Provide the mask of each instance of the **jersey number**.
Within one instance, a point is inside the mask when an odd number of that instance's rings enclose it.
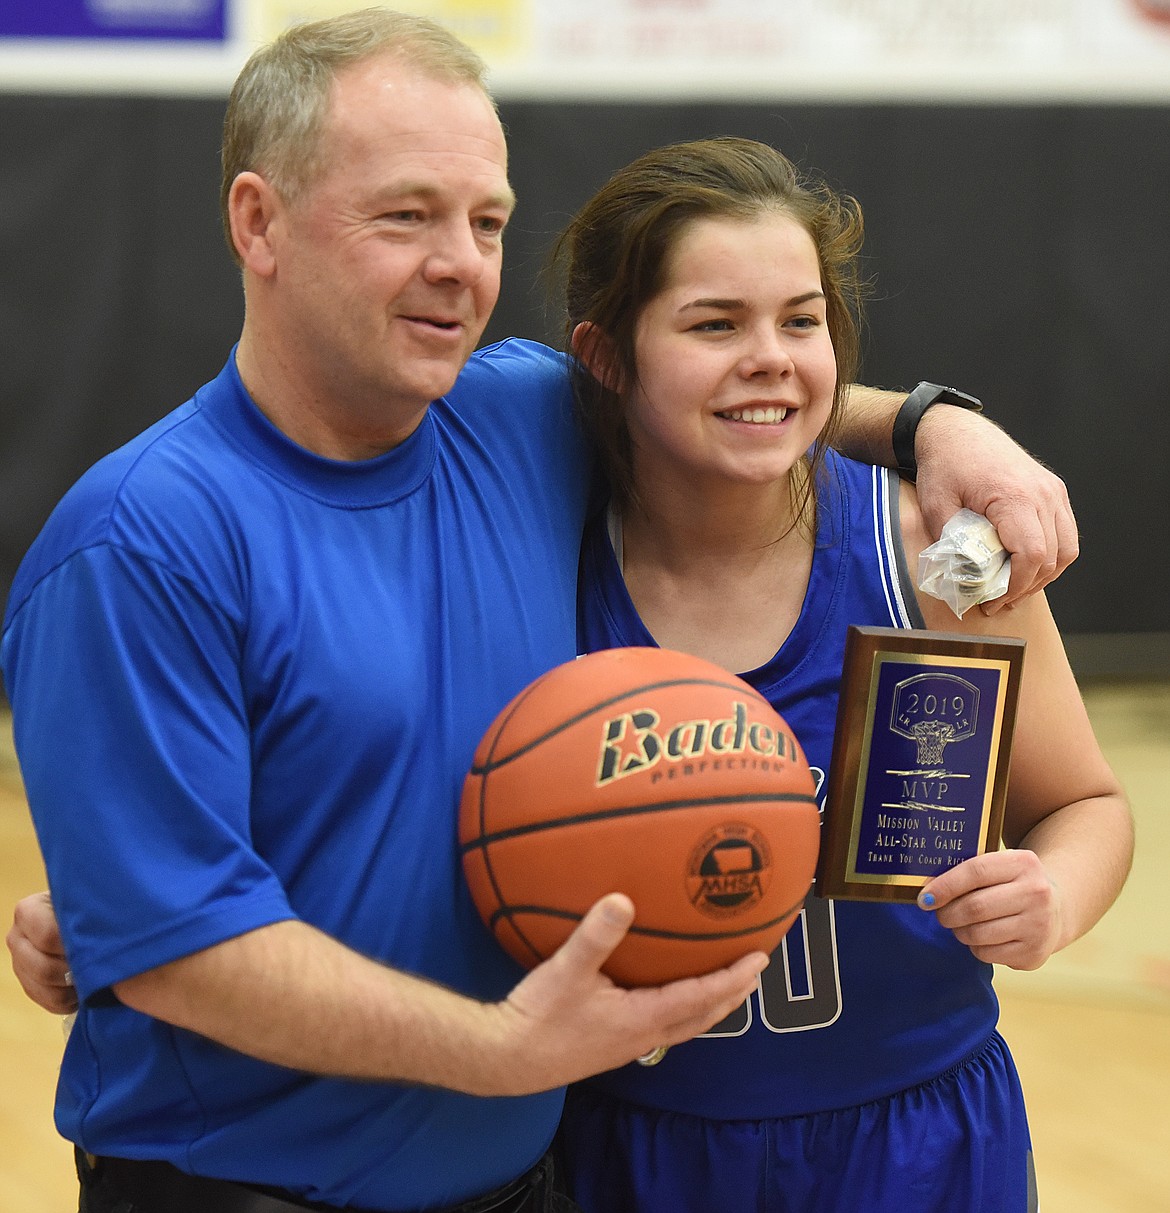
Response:
[[[757,992],[761,1016],[766,1027],[775,1032],[790,1032],[825,1027],[835,1021],[842,1008],[833,905],[830,900],[810,896],[801,912],[774,953],[771,962],[761,975]],[[711,1036],[732,1036],[742,1034],[750,1026],[752,1009],[750,999],[704,1035]]]

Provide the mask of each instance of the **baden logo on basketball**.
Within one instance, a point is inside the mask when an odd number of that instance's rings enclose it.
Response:
[[[664,733],[658,731],[660,716],[652,709],[635,710],[607,720],[603,724],[597,783],[598,787],[657,766],[661,762],[676,763],[708,757],[743,755],[784,758],[796,754],[795,743],[781,732],[760,721],[748,721],[746,705],[737,701],[732,704],[732,716],[723,718],[690,720],[678,723]]]
[[[767,841],[759,831],[741,823],[726,823],[709,831],[691,853],[688,865],[687,887],[689,900],[696,909],[710,917],[723,919],[741,914],[764,898],[772,873],[772,859]]]

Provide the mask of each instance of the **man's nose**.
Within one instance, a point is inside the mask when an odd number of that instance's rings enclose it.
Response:
[[[487,261],[487,254],[470,225],[465,223],[452,223],[443,225],[435,231],[433,245],[427,256],[424,272],[429,282],[454,281],[466,286],[474,286],[483,275]]]

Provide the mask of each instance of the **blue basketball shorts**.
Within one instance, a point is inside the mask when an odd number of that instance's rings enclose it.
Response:
[[[586,1084],[570,1089],[557,1145],[571,1192],[586,1213],[1032,1213],[1038,1208],[1022,1088],[1007,1046],[996,1033],[978,1053],[932,1081],[872,1103],[827,1112],[767,1120],[718,1121],[616,1101]]]

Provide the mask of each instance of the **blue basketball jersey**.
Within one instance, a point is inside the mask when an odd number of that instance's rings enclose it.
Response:
[[[756,1119],[792,1116],[864,1104],[934,1079],[984,1047],[995,1028],[999,1009],[991,987],[991,967],[982,963],[930,914],[910,905],[834,902],[813,895],[762,975],[757,992],[744,1006],[702,1038],[672,1048],[657,1067],[631,1065],[590,1081],[591,1089],[652,1108],[716,1119]],[[924,626],[903,560],[897,514],[897,477],[829,453],[818,495],[816,547],[804,606],[788,640],[769,663],[742,676],[772,702],[802,743],[823,796],[831,754],[846,633],[849,624],[906,627]],[[637,616],[618,567],[603,515],[591,521],[583,547],[578,626],[581,650],[656,643]]]

